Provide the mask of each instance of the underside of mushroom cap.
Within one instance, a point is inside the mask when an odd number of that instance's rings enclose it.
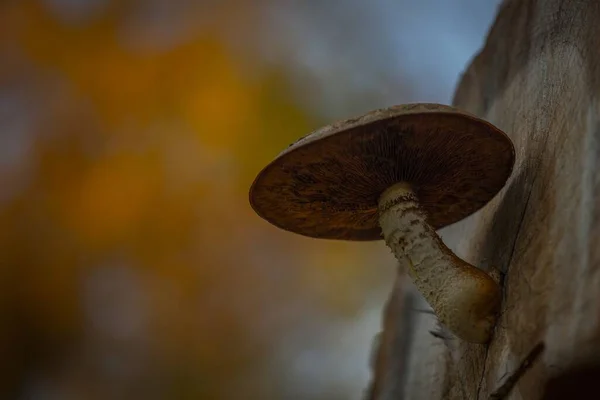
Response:
[[[437,229],[461,220],[479,209],[489,202],[504,185],[511,173],[515,157],[514,146],[506,135],[491,124],[465,112],[451,107],[437,104],[408,104],[377,110],[358,118],[344,120],[317,130],[292,144],[258,174],[250,190],[250,203],[257,214],[279,228],[309,237],[363,241],[381,239],[381,230],[378,224],[378,199],[387,188],[398,182],[411,183],[428,218],[428,223]]]

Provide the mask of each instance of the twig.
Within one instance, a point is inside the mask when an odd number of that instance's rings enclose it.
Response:
[[[425,309],[410,308],[410,310],[415,312],[427,314],[435,314],[433,310]]]
[[[490,395],[489,400],[502,400],[508,396],[516,384],[524,374],[533,364],[543,351],[545,348],[544,342],[539,342],[529,353],[514,372],[509,376],[503,384]]]
[[[445,340],[451,340],[452,338],[452,337],[447,335],[441,330],[429,330],[429,332],[433,337]]]

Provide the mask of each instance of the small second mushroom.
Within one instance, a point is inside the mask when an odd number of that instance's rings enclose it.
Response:
[[[259,173],[250,190],[250,201],[253,208],[262,218],[283,229],[309,237],[359,241],[383,239],[406,270],[441,322],[458,337],[469,342],[484,343],[489,340],[500,304],[501,292],[499,285],[488,274],[457,257],[441,240],[436,230],[465,218],[488,203],[504,185],[511,173],[515,156],[513,144],[503,132],[486,121],[452,107],[436,104],[408,104],[377,110],[358,118],[341,121],[318,130],[295,142]]]

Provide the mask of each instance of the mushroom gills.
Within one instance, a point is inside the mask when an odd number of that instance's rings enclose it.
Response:
[[[398,260],[405,268],[419,291],[433,309],[440,322],[458,337],[464,340],[475,343],[486,343],[490,338],[500,306],[501,292],[499,285],[485,272],[471,265],[458,257],[445,245],[432,226],[427,223],[427,215],[420,205],[416,194],[408,182],[400,182],[390,187],[380,196],[378,206],[380,226],[386,243]]]

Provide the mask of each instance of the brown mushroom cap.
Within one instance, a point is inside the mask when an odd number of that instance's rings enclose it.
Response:
[[[428,218],[428,223],[437,229],[461,220],[484,206],[504,185],[511,173],[515,157],[513,144],[505,134],[491,124],[465,112],[448,106],[433,104],[407,104],[376,110],[358,118],[344,120],[322,128],[297,141],[285,150],[259,173],[250,190],[250,203],[257,214],[279,228],[310,237],[360,241],[381,239],[381,230],[378,223],[378,200],[383,191],[394,184],[403,181],[411,183]]]

